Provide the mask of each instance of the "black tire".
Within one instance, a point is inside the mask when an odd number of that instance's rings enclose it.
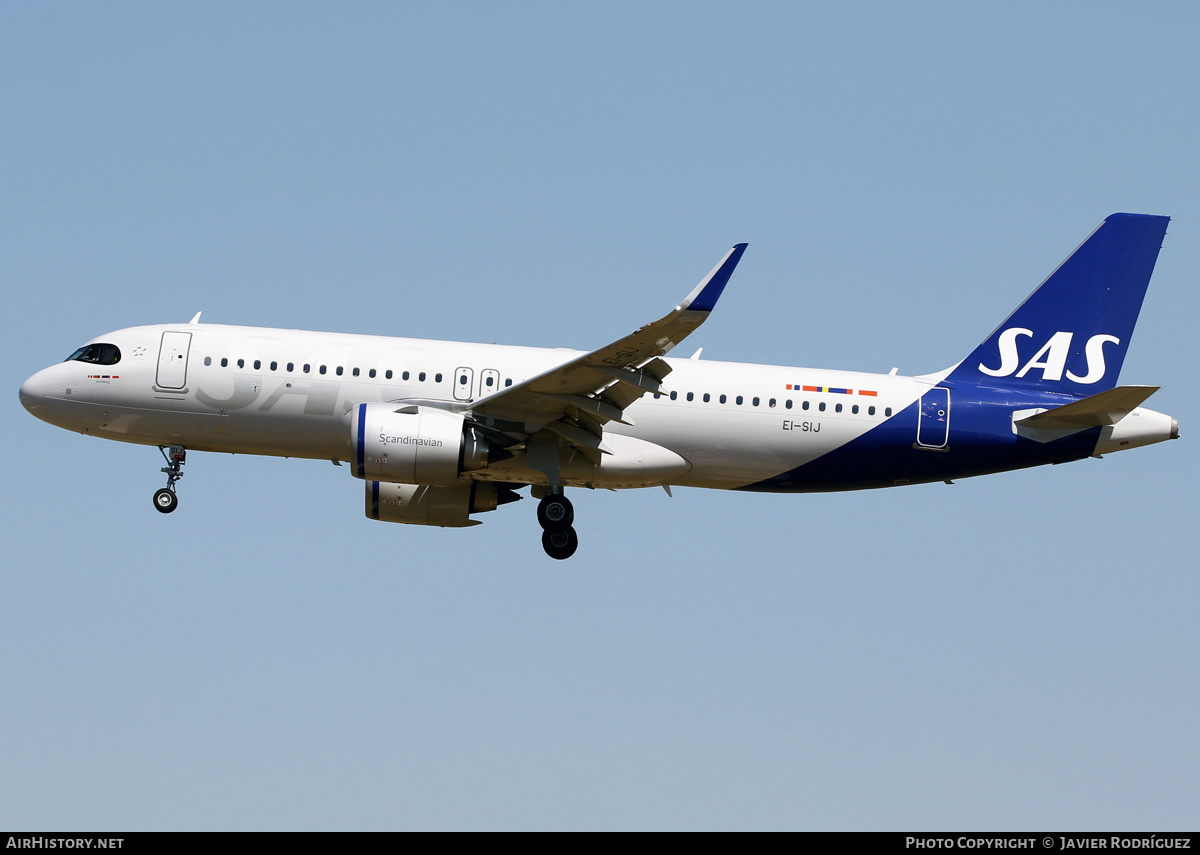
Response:
[[[542,539],[543,548],[548,556],[557,560],[563,560],[572,556],[578,548],[579,543],[577,535],[574,529],[569,526],[558,530],[547,530],[543,532]]]
[[[155,509],[164,514],[170,513],[174,511],[178,504],[178,499],[175,493],[171,489],[163,488],[155,492],[153,499]]]
[[[537,510],[537,518],[540,526],[546,531],[555,531],[569,528],[573,523],[574,518],[572,503],[562,494],[547,494],[539,504]]]

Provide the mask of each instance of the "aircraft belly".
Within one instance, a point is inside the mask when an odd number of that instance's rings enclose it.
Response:
[[[320,459],[348,459],[348,427],[345,419],[332,416],[319,416],[296,414],[251,412],[247,413],[235,413],[220,417],[208,417],[207,421],[195,423],[199,428],[197,441],[206,444],[210,450]]]
[[[612,452],[600,457],[598,464],[578,450],[568,450],[560,457],[559,468],[561,483],[566,486],[614,489],[628,489],[679,483],[691,467],[687,460],[669,449],[626,435],[606,434],[606,443]],[[546,473],[530,466],[526,450],[518,450],[513,456],[469,476],[475,479],[521,483],[548,484]]]
[[[920,445],[922,408],[919,399],[874,428],[794,468],[742,487],[747,490],[771,492],[821,492],[866,489],[935,482],[1086,458],[1093,453],[1101,428],[1092,428],[1052,442],[1041,443],[1016,435],[1012,428],[1012,410],[1040,402],[1021,399],[998,401],[986,394],[969,392],[956,404],[951,403],[951,416],[945,444],[938,447]]]
[[[651,414],[644,410],[640,413],[637,428],[621,428],[642,439],[669,447],[692,464],[691,471],[670,482],[677,485],[724,489],[733,489],[774,477],[818,458],[866,433],[877,422],[782,410],[775,412],[732,412],[725,410],[675,407]]]
[[[303,457],[322,459],[346,457],[344,420],[334,418],[320,419],[306,418],[299,429],[295,420],[284,417],[265,417],[261,414],[237,415],[188,411],[172,411],[116,406],[75,401],[58,403],[43,419],[72,431],[135,444],[158,445],[178,444],[193,450]]]

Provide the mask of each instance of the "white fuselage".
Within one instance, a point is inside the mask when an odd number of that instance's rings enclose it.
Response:
[[[1179,437],[1176,420],[1139,406],[1159,387],[1115,384],[1168,220],[1163,217],[1114,213],[1011,316],[958,364],[937,374],[916,377],[666,358],[709,317],[747,246],[737,243],[671,312],[594,351],[550,349],[204,324],[198,322],[127,328],[93,340],[21,384],[21,402],[33,415],[67,430],[161,448],[168,484],[153,494],[155,510],[171,514],[179,504],[175,488],[189,450],[342,460],[364,485],[364,513],[377,521],[456,527],[478,525],[473,517],[522,498],[517,489],[531,486],[545,552],[555,560],[570,557],[579,545],[565,488],[622,489],[672,485],[779,492],[842,491],[934,482],[1075,460]]]
[[[22,405],[47,422],[82,433],[161,448],[168,484],[153,495],[156,510],[171,514],[178,504],[175,486],[189,450],[342,460],[364,484],[364,513],[373,520],[463,528],[481,522],[471,518],[521,498],[518,488],[531,486],[545,552],[556,560],[571,556],[579,544],[565,487],[621,489],[672,485],[779,492],[842,491],[934,482],[1075,460],[1179,437],[1176,420],[1139,406],[1159,387],[1115,384],[1167,224],[1166,217],[1114,213],[1017,310],[958,364],[934,375],[905,376],[665,358],[709,317],[747,246],[737,243],[672,311],[609,344],[589,352],[219,325],[190,323],[127,328],[96,339],[25,381],[20,390]]]
[[[468,403],[580,356],[580,351],[203,324],[179,324],[128,328],[94,339],[120,347],[121,360],[112,366],[69,361],[42,370],[21,387],[23,398],[39,400],[35,415],[55,425],[86,434],[147,445],[177,444],[195,450],[339,460],[349,460],[349,413],[360,402]],[[662,395],[647,395],[626,409],[628,424],[608,423],[606,435],[633,437],[673,451],[690,463],[689,471],[666,480],[676,485],[735,489],[804,464],[866,432],[917,400],[937,379],[670,358]],[[804,391],[804,386],[850,390],[850,394]],[[502,479],[502,473],[472,477]],[[665,482],[651,477],[643,486]]]

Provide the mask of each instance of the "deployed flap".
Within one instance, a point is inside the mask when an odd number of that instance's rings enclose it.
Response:
[[[628,336],[525,381],[459,407],[477,415],[490,415],[505,419],[524,418],[533,430],[535,424],[545,424],[563,415],[571,416],[572,408],[589,412],[603,421],[623,419],[622,409],[648,391],[655,392],[671,367],[657,357],[667,353],[707,319],[748,245],[742,242],[734,247],[672,312],[659,320],[643,326]]]
[[[1153,386],[1121,386],[1059,407],[1044,411],[1028,417],[1015,420],[1015,425],[1053,430],[1067,430],[1114,425],[1139,406],[1161,387]]]

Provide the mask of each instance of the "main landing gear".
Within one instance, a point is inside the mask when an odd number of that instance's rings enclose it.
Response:
[[[168,465],[160,470],[168,476],[167,487],[157,490],[154,495],[153,502],[155,509],[164,514],[173,512],[179,503],[175,490],[175,484],[182,476],[182,470],[186,457],[186,452],[183,446],[171,445],[168,450],[160,446],[159,449]]]
[[[557,560],[563,560],[574,554],[578,547],[578,537],[572,526],[574,516],[572,505],[559,488],[552,488],[541,500],[537,509],[537,519],[543,529],[542,544],[547,555]]]

